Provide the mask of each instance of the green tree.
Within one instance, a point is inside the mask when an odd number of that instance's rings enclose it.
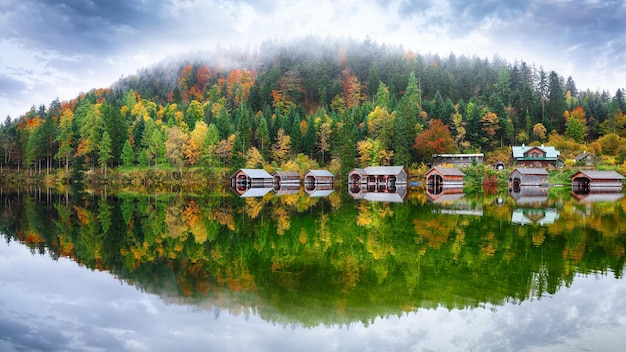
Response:
[[[120,162],[121,154],[124,143],[128,138],[128,124],[126,119],[122,115],[119,108],[109,103],[106,100],[101,103],[100,109],[103,117],[104,128],[108,133],[111,139],[112,156],[113,162],[118,163]]]
[[[389,89],[385,84],[381,82],[378,86],[377,92],[375,96],[374,102],[375,106],[389,110],[390,106],[391,97],[390,94]]]
[[[301,122],[299,117],[293,120],[294,121],[292,126],[290,130],[291,130],[290,137],[291,135],[292,148],[295,154],[301,153],[303,150],[303,139]]]
[[[124,144],[122,151],[121,160],[122,158],[122,165],[125,167],[130,167],[134,165],[135,161],[136,158],[131,144],[129,140],[127,139]]]
[[[358,133],[352,115],[349,113],[342,116],[342,120],[337,127],[337,146],[336,148],[341,166],[341,173],[345,175],[356,165],[356,155],[357,157],[356,144]]]
[[[565,95],[562,80],[555,71],[551,71],[548,79],[549,91],[548,100],[546,106],[546,114],[551,125],[552,126],[545,126],[551,131],[551,127],[556,129],[560,133],[564,133],[564,121],[563,114],[566,109]]]
[[[262,116],[260,119],[258,129],[257,127],[256,137],[259,144],[261,154],[265,154],[270,142],[270,138],[269,131],[267,123],[265,116]]]
[[[239,120],[237,126],[237,132],[239,139],[241,142],[242,152],[245,154],[248,149],[252,144],[252,112],[246,103],[239,105],[239,109],[237,109],[238,115]]]
[[[104,131],[99,145],[98,156],[98,162],[104,171],[104,176],[106,180],[107,177],[108,162],[112,157],[111,139],[107,131]]]
[[[194,130],[196,122],[204,121],[204,108],[202,104],[196,100],[192,100],[189,104],[186,115],[186,122],[190,130]]]
[[[400,115],[395,118],[394,123],[395,136],[393,144],[394,154],[394,160],[397,165],[407,165],[407,166],[411,164],[411,154],[410,147],[412,142],[416,139],[411,137],[410,133],[407,129],[406,122],[404,116]]]
[[[78,154],[85,157],[85,161],[90,164],[92,160],[95,162],[95,158],[93,154],[97,151],[97,146],[101,138],[104,127],[104,123],[102,119],[102,115],[97,105],[89,105],[82,125],[79,130],[81,139],[78,148]]]
[[[570,118],[566,124],[566,136],[567,136],[573,139],[578,143],[583,143],[586,134],[585,127],[578,119],[574,118]]]

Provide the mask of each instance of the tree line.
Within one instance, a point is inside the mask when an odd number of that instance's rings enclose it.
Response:
[[[57,172],[75,180],[90,172],[107,173],[108,167],[139,167],[166,168],[174,173],[188,167],[201,167],[208,170],[260,167],[295,170],[322,166],[343,174],[355,166],[380,165],[400,165],[413,166],[429,161],[432,153],[477,152],[498,155],[503,147],[524,143],[553,144],[569,159],[584,149],[604,156],[608,163],[623,163],[626,155],[622,140],[626,135],[626,103],[621,88],[612,95],[608,92],[579,91],[572,77],[565,79],[557,73],[522,62],[508,63],[497,57],[490,60],[475,57],[424,55],[366,40],[325,42],[316,37],[287,44],[266,42],[254,51],[224,51],[186,61],[166,62],[117,81],[110,88],[90,90],[69,101],[54,100],[47,107],[43,104],[14,119],[8,117],[0,127],[0,170],[9,169],[37,174]]]

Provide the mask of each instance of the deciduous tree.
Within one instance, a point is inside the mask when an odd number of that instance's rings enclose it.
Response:
[[[456,152],[457,147],[453,139],[447,126],[443,124],[440,119],[434,119],[431,123],[428,129],[421,132],[416,138],[414,146],[423,161],[430,160],[433,154],[450,153]]]
[[[189,137],[184,133],[178,127],[174,126],[168,130],[167,135],[167,139],[165,143],[166,152],[166,156],[169,164],[175,168],[179,174],[184,163],[185,157],[185,151]]]

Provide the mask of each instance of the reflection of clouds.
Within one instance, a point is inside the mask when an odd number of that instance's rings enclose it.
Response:
[[[265,322],[257,315],[243,314],[235,315],[212,308],[212,302],[200,302],[196,305],[167,303],[161,298],[120,282],[108,273],[88,270],[67,259],[51,260],[47,256],[31,255],[24,246],[14,243],[7,245],[3,243],[0,248],[0,350],[7,350],[9,340],[11,349],[81,351],[92,350],[139,351],[205,350],[228,351],[273,351],[277,350],[324,351],[342,350],[351,351],[501,351],[618,350],[625,329],[626,315],[626,282],[609,277],[576,277],[570,288],[563,288],[555,294],[539,299],[474,309],[450,310],[445,308],[423,309],[401,315],[378,318],[367,324],[357,323],[341,326],[319,326],[307,328]]]
[[[516,305],[510,304],[497,308],[497,314],[492,315],[492,331],[488,331],[477,341],[476,350],[520,350],[539,351],[572,350],[565,346],[572,346],[575,340],[575,350],[598,350],[593,336],[603,330],[609,335],[605,340],[608,350],[617,350],[619,338],[625,330],[619,319],[626,317],[626,308],[621,297],[626,293],[626,286],[622,280],[618,281],[609,277],[598,279],[590,277],[576,277],[571,288],[564,288],[555,294],[536,301],[527,301]]]

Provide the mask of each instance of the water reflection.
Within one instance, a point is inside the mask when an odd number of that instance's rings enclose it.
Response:
[[[251,197],[262,197],[275,189],[273,187],[255,186],[249,186],[245,184],[241,183],[231,188],[238,196],[242,198]]]
[[[383,183],[379,184],[356,184],[354,183],[349,185],[349,195],[354,199],[363,199],[368,201],[377,202],[402,203],[407,195],[408,189],[406,184],[396,184],[388,185]]]
[[[536,186],[521,186],[517,187],[513,187],[509,189],[509,195],[514,199],[517,204],[532,205],[537,205],[545,203],[548,199],[548,187]]]
[[[224,314],[248,314],[273,324],[312,328],[359,323],[369,325],[381,318],[437,309],[473,311],[485,306],[502,307],[509,303],[529,303],[572,286],[578,275],[610,274],[622,278],[626,248],[626,216],[622,200],[599,204],[582,204],[567,191],[542,194],[540,205],[521,207],[514,197],[468,195],[448,202],[431,202],[423,190],[408,192],[404,189],[403,203],[379,202],[354,202],[348,192],[333,192],[325,197],[310,197],[306,191],[277,197],[243,198],[236,192],[217,190],[193,196],[171,194],[139,196],[126,194],[104,197],[85,193],[51,194],[34,191],[4,192],[0,204],[0,231],[8,242],[18,241],[36,253],[45,253],[53,259],[68,258],[89,269],[111,273],[122,282],[158,296],[164,302],[190,305],[203,310],[217,309]],[[521,210],[523,219],[544,226],[518,226],[513,219]]]
[[[285,183],[281,184],[279,183],[275,183],[273,187],[273,190],[275,194],[279,196],[282,195],[296,194],[300,192],[301,187],[299,183]]]
[[[309,182],[305,184],[305,192],[311,197],[326,197],[330,195],[334,190],[334,185],[329,183],[313,183]]]
[[[431,202],[436,203],[448,203],[455,202],[463,198],[465,195],[462,188],[427,188],[426,195]]]
[[[551,208],[517,208],[513,210],[511,219],[511,223],[524,225],[535,224],[542,226],[553,224],[557,220],[559,216],[557,209]]]
[[[433,213],[444,214],[466,215],[479,216],[483,216],[483,208],[481,203],[465,197],[465,193],[454,193],[446,194],[445,192],[436,195],[430,194],[427,190],[426,195],[429,201],[438,206],[432,210]]]
[[[604,189],[601,191],[593,191],[589,190],[583,191],[572,191],[572,196],[577,199],[582,203],[610,202],[614,202],[620,200],[624,195],[622,192],[621,188],[617,188],[613,189]]]

